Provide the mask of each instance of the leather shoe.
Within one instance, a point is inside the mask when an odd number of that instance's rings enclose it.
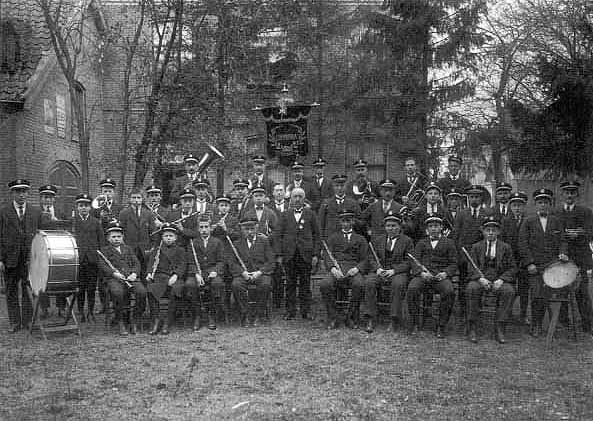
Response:
[[[535,338],[542,336],[543,332],[542,327],[537,323],[532,323],[531,327],[530,328],[530,335]]]
[[[260,317],[255,317],[253,320],[251,325],[254,327],[258,327],[261,326],[261,322],[259,318]]]
[[[365,331],[368,333],[373,333],[374,329],[374,320],[371,318],[369,318],[366,325]]]
[[[248,327],[248,323],[247,316],[245,315],[241,315],[240,323],[241,327],[247,328]]]
[[[149,332],[150,335],[156,335],[159,331],[159,321],[157,320],[156,319],[153,323],[152,329]]]
[[[413,323],[410,327],[409,332],[408,332],[410,336],[415,336],[418,334],[419,328],[417,324]]]
[[[470,341],[473,343],[477,343],[478,341],[477,335],[475,327],[471,326],[469,331]]]
[[[394,317],[391,322],[391,329],[393,333],[394,333],[398,332],[400,326],[399,321],[399,319]]]
[[[169,330],[168,325],[166,324],[164,324],[163,328],[162,328],[160,333],[162,334],[160,335],[168,335],[170,333]]]
[[[337,320],[335,319],[333,319],[329,321],[328,325],[328,329],[332,330],[337,329],[338,325]]]
[[[502,344],[506,343],[506,341],[504,335],[504,326],[500,323],[499,322],[496,326],[495,334],[496,338],[497,341]]]
[[[284,319],[287,320],[294,320],[296,318],[295,314],[294,314],[289,313],[285,315]]]
[[[208,329],[211,330],[216,330],[216,325],[215,318],[213,316],[209,316]]]
[[[136,323],[131,323],[130,326],[130,334],[134,335],[137,334],[137,327]]]
[[[123,321],[120,321],[119,324],[119,334],[122,336],[127,336],[128,334],[128,332]]]
[[[439,326],[438,325],[436,332],[436,337],[439,339],[443,339],[445,336],[443,327]]]

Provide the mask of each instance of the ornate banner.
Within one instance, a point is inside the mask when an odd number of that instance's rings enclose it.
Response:
[[[273,107],[263,108],[262,113],[266,122],[267,136],[267,152],[270,157],[279,157],[280,161],[283,165],[288,165],[295,160],[299,156],[304,156],[308,154],[308,132],[307,128],[308,116],[312,106],[302,106]]]

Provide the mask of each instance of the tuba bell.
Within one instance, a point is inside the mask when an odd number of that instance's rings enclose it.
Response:
[[[198,164],[197,170],[198,174],[202,174],[215,160],[219,158],[223,160],[225,159],[224,155],[217,149],[213,145],[207,144],[209,150],[203,155]]]

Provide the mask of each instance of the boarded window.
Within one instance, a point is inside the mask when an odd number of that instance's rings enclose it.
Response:
[[[377,182],[386,177],[386,145],[382,142],[376,141],[372,135],[364,135],[359,139],[347,143],[346,148],[346,160],[347,170],[350,176],[354,176],[354,169],[351,165],[359,159],[365,160],[368,165],[368,178]]]
[[[0,72],[12,74],[16,73],[18,69],[18,65],[20,62],[20,54],[19,37],[14,27],[11,22],[5,22],[0,24]]]
[[[75,198],[80,190],[80,175],[74,166],[68,162],[64,161],[57,161],[49,171],[49,182],[58,187],[58,192],[55,205],[56,209],[60,215],[64,215],[64,217],[70,217],[74,209]]]

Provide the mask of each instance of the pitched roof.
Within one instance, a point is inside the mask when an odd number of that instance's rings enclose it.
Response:
[[[0,0],[0,24],[2,28],[9,22],[16,33],[18,46],[18,57],[15,72],[0,71],[0,101],[24,101],[23,95],[27,88],[27,82],[35,72],[44,52],[49,51],[51,47],[51,43],[42,12],[36,1],[32,0]]]

